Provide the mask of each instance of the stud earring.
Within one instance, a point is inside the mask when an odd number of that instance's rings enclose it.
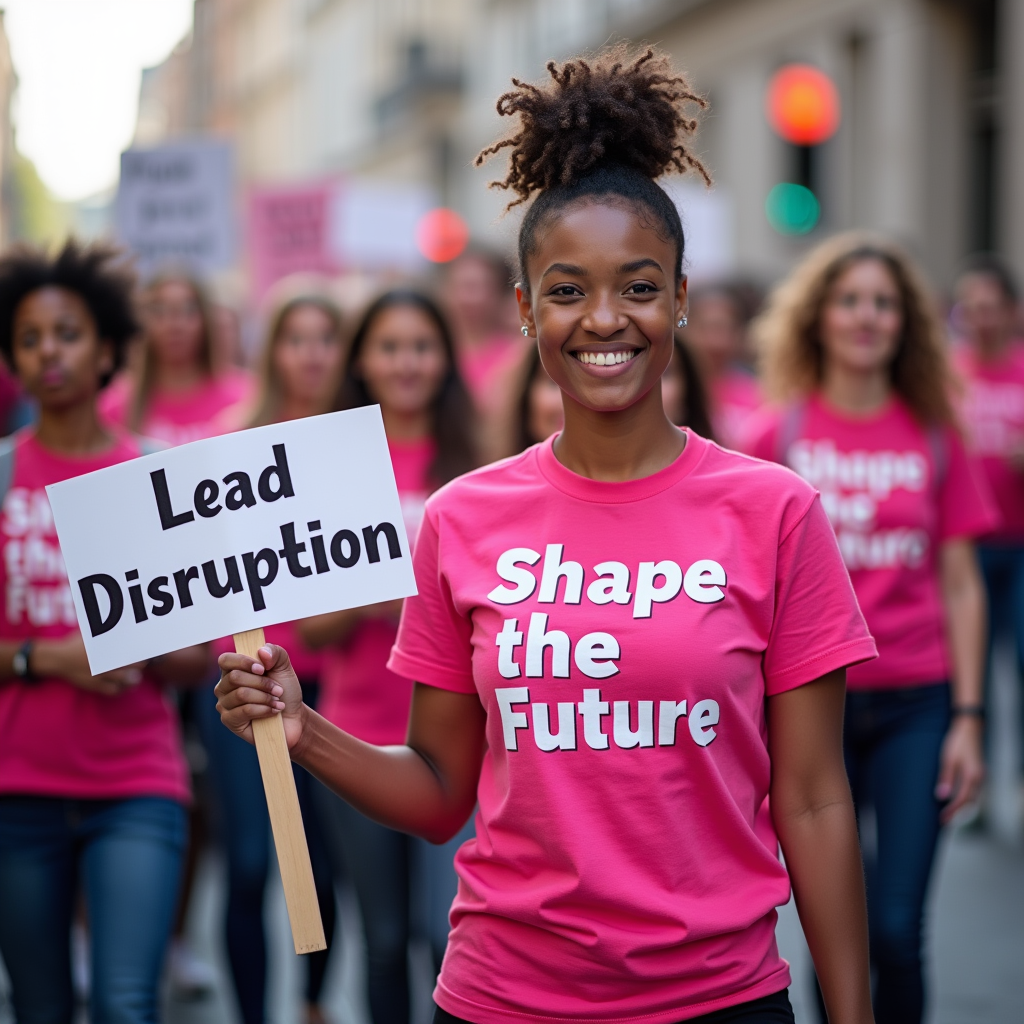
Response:
[[[528,330],[528,326],[524,325],[521,328],[521,332],[524,337],[528,336],[529,331]]]
[[[688,321],[687,315],[683,315],[678,319],[676,326],[679,328],[686,328]]]

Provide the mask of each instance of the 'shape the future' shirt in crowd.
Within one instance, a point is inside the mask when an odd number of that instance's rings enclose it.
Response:
[[[746,447],[754,456],[786,463],[819,490],[862,609],[878,647],[879,659],[849,669],[849,689],[880,689],[927,684],[945,680],[950,674],[938,562],[939,549],[945,540],[983,536],[999,521],[983,476],[968,457],[958,433],[951,429],[927,431],[901,402],[893,399],[880,413],[867,417],[846,416],[815,395],[799,410],[796,422],[791,411],[763,414]]]
[[[991,360],[982,360],[968,347],[958,348],[955,353],[955,364],[966,385],[961,411],[971,449],[978,457],[1001,513],[1001,523],[991,536],[993,540],[1018,544],[1024,543],[1024,343],[1015,342],[1000,356]]]
[[[397,620],[386,617],[374,617],[360,621],[343,643],[327,648],[324,654],[323,689],[319,711],[325,718],[356,737],[378,745],[399,744],[405,742],[412,696],[411,681],[391,671],[386,665],[397,634]],[[425,502],[431,490],[429,476],[437,449],[433,439],[399,443],[389,439],[388,443],[407,534],[413,545],[423,518]]]
[[[63,679],[44,679],[29,685],[14,679],[0,685],[0,793],[74,798],[108,799],[156,795],[187,802],[190,792],[175,717],[159,685],[145,678],[114,697],[87,691]],[[48,484],[124,462],[141,454],[134,440],[121,436],[109,450],[93,456],[67,457],[42,447],[30,431],[17,437],[12,482],[0,508],[0,586],[3,596],[0,635],[3,640],[60,639],[78,631],[74,606],[45,488]]]
[[[479,784],[476,834],[455,856],[460,888],[451,913],[452,931],[435,998],[449,1013],[484,1024],[535,1019],[663,1024],[773,993],[789,985],[789,973],[775,943],[776,907],[788,901],[789,887],[767,803],[770,779],[764,699],[875,654],[824,512],[812,488],[789,471],[724,450],[687,430],[685,450],[669,467],[647,478],[613,484],[580,477],[557,462],[552,438],[510,459],[459,478],[429,499],[414,558],[419,595],[407,599],[391,668],[426,685],[479,696],[486,713],[486,750]]]

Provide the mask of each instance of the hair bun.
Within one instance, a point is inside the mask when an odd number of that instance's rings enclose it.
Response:
[[[552,81],[540,87],[513,79],[515,89],[500,96],[496,107],[500,116],[520,116],[518,131],[483,150],[476,159],[477,166],[504,148],[511,148],[508,176],[490,185],[515,192],[518,197],[509,206],[524,202],[535,193],[557,186],[569,186],[604,167],[615,166],[633,168],[652,180],[673,169],[683,172],[692,167],[710,185],[709,173],[685,145],[696,130],[698,121],[686,113],[690,103],[704,109],[707,101],[693,92],[685,78],[673,72],[668,56],[649,49],[630,63],[628,46],[623,44],[604,50],[593,60],[577,58],[559,65],[552,61],[547,65]]]

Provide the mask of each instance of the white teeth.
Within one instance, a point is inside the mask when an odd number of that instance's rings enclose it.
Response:
[[[605,365],[606,361],[605,354],[600,352],[596,357],[596,361],[597,365]]]
[[[601,352],[597,353],[583,351],[579,351],[573,354],[582,362],[589,365],[616,365],[630,361],[636,355],[636,351],[608,353]]]

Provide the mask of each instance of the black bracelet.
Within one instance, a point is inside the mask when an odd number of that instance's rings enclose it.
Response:
[[[33,640],[29,639],[23,642],[15,653],[12,660],[12,669],[14,676],[26,684],[32,685],[39,681],[31,670],[31,657],[34,644]]]
[[[964,716],[975,717],[983,720],[986,716],[985,708],[979,705],[968,705],[958,706],[954,705],[951,709],[951,713],[953,717]]]

